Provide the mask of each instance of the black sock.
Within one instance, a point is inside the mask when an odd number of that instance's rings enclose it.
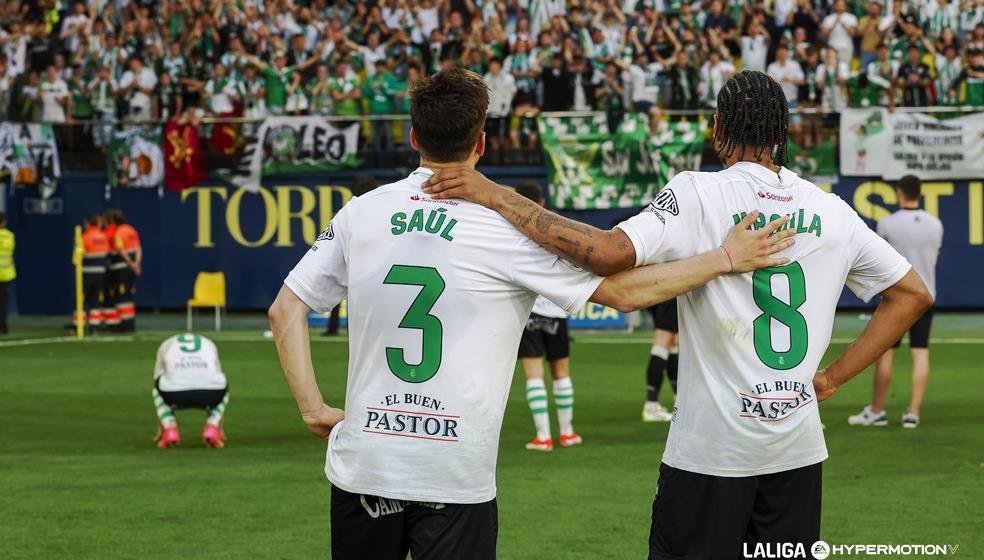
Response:
[[[668,377],[675,395],[677,392],[678,366],[678,361],[679,355],[675,351],[674,353],[670,353],[667,362],[667,377]]]
[[[663,379],[663,372],[667,365],[667,361],[661,357],[652,354],[648,363],[647,372],[647,401],[652,402],[658,401],[659,394]]]

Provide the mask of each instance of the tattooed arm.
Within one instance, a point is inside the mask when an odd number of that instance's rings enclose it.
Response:
[[[499,186],[474,169],[463,167],[437,170],[424,186],[424,192],[436,199],[461,198],[487,207],[498,212],[522,233],[550,251],[596,274],[606,276],[631,268],[635,265],[636,257],[634,246],[625,233],[621,229],[602,230],[586,224],[557,215],[536,203],[509,189]]]

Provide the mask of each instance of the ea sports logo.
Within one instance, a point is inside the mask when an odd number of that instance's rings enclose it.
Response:
[[[817,560],[824,560],[828,558],[831,552],[831,548],[829,544],[823,540],[819,540],[810,547],[810,551],[813,557]]]

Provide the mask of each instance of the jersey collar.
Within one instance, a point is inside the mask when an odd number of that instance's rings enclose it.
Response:
[[[420,189],[425,181],[431,177],[435,173],[431,169],[424,167],[419,167],[411,173],[406,179],[419,189]]]
[[[759,164],[747,161],[739,161],[732,165],[729,169],[734,169],[753,176],[760,181],[773,188],[785,189],[793,187],[798,177],[796,173],[784,167],[780,167],[778,174]]]

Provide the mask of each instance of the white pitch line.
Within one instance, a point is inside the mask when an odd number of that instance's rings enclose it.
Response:
[[[59,337],[54,337],[0,341],[0,348],[9,347],[27,346],[43,344],[58,343],[81,343],[104,342],[130,342],[134,341],[134,337],[94,337],[79,339],[75,336],[63,336]]]

